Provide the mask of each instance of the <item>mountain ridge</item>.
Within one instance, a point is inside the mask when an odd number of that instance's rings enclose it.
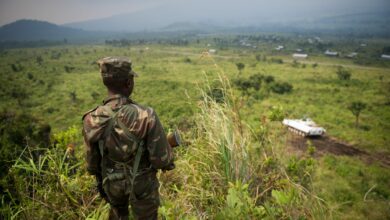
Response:
[[[5,25],[0,28],[0,41],[37,41],[44,40],[53,41],[73,39],[85,39],[95,36],[96,32],[87,31],[75,28],[67,27],[44,21],[28,19],[22,19]]]

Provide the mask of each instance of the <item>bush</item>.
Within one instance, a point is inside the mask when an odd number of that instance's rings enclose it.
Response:
[[[65,65],[64,68],[65,72],[69,73],[73,71],[75,68],[75,67]]]
[[[351,78],[351,74],[350,71],[341,66],[340,65],[337,69],[336,73],[340,81],[341,80],[348,80]]]
[[[51,127],[47,124],[40,121],[36,118],[31,115],[24,113],[17,113],[8,111],[4,111],[0,113],[0,141],[1,145],[0,152],[0,168],[2,171],[0,177],[6,175],[10,166],[20,155],[27,145],[33,147],[35,146],[46,147],[50,144],[50,135]]]
[[[42,65],[43,64],[43,60],[42,56],[37,56],[36,59],[36,63],[37,61],[38,65]]]
[[[245,68],[245,64],[240,62],[241,63],[236,63],[236,66],[240,74],[241,74],[241,71]]]
[[[271,87],[272,92],[279,94],[291,93],[290,92],[292,91],[293,87],[290,83],[285,82],[279,83],[280,82],[276,82],[272,84]]]
[[[23,66],[19,64],[11,64],[11,69],[15,72],[19,72],[23,70]]]
[[[277,58],[271,58],[270,61],[272,63],[281,64],[285,63],[283,61],[283,59]]]
[[[271,110],[268,117],[271,121],[277,121],[282,122],[286,114],[284,110],[281,106],[272,106]]]

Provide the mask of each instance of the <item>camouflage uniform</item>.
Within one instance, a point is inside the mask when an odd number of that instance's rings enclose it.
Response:
[[[159,204],[159,184],[156,174],[158,169],[163,169],[171,165],[173,160],[172,153],[161,124],[156,114],[152,108],[144,107],[135,103],[131,100],[123,95],[118,94],[105,99],[102,106],[99,106],[83,115],[83,132],[87,153],[86,157],[87,161],[87,168],[90,174],[97,176],[103,189],[102,195],[111,204],[110,219],[127,219],[129,200],[134,216],[138,219],[157,219],[157,212]],[[140,147],[144,149],[140,154],[141,155],[139,165],[132,185],[132,170]],[[110,125],[110,118],[113,118],[113,113],[116,114],[114,123]],[[104,148],[100,149],[99,142],[103,143]],[[104,72],[104,68],[101,68],[102,76],[105,77]],[[111,132],[107,132],[107,127],[111,128]],[[118,65],[119,69],[124,65]]]

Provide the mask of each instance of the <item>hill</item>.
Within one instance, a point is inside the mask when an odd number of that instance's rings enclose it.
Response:
[[[79,39],[84,39],[96,36],[97,32],[84,31],[84,30],[67,27],[61,26],[51,23],[43,21],[34,20],[30,20],[23,19],[14,22],[0,27],[0,41],[29,41],[46,40],[50,40]]]

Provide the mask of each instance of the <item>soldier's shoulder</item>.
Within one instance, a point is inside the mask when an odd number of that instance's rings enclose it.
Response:
[[[82,117],[82,121],[84,121],[85,117],[98,109],[100,106],[96,106],[95,108],[91,109],[84,113]]]
[[[141,118],[154,116],[155,113],[154,112],[153,108],[146,106],[133,102],[126,105],[125,111],[134,111],[138,116],[138,118]]]

